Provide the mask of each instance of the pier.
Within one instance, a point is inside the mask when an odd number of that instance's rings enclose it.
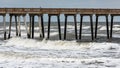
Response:
[[[28,38],[34,38],[34,17],[37,16],[38,18],[39,29],[40,37],[45,37],[44,25],[43,16],[44,14],[48,14],[48,28],[47,39],[51,38],[50,37],[50,27],[52,23],[51,22],[51,18],[52,16],[56,16],[57,17],[58,29],[59,37],[60,41],[62,39],[61,34],[60,16],[60,14],[64,14],[65,18],[64,29],[64,35],[63,39],[66,40],[67,26],[67,18],[68,16],[72,16],[74,19],[74,23],[73,21],[75,28],[74,26],[75,34],[75,39],[77,40],[81,40],[82,36],[82,29],[83,17],[86,16],[90,17],[90,21],[91,33],[91,39],[93,40],[97,38],[97,34],[98,30],[97,31],[99,20],[99,16],[104,16],[106,19],[106,27],[107,39],[112,39],[113,29],[112,29],[114,24],[113,19],[116,16],[120,16],[120,9],[110,9],[94,8],[0,8],[0,15],[3,16],[4,32],[4,39],[8,39],[5,37],[7,37],[6,30],[6,14],[9,14],[10,17],[9,26],[8,40],[11,36],[11,29],[12,19],[14,16],[15,20],[16,34],[16,36],[21,36],[21,31],[20,24],[21,26],[20,20],[20,16],[22,16],[23,17],[26,30],[27,34],[26,34]],[[79,35],[78,37],[77,26],[76,15],[79,14],[80,16],[80,26]],[[29,14],[29,20],[30,18],[29,26],[27,25],[26,20],[26,14]],[[95,21],[96,19],[95,25],[95,29],[93,27],[93,15],[94,15],[96,16]],[[111,17],[110,28],[109,27],[108,16],[110,16]],[[95,30],[95,34],[94,31],[94,29]]]

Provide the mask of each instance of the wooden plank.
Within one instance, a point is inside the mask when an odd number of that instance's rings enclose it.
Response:
[[[110,14],[120,14],[120,9],[111,9],[110,12]]]
[[[28,11],[27,12],[30,14],[36,15],[41,14],[42,14],[42,12],[40,8],[30,8],[26,10]]]
[[[120,9],[113,9],[103,8],[105,9],[101,8],[0,8],[0,14],[4,14],[8,13],[13,14],[27,14],[25,13],[34,14],[78,14],[76,13],[83,14],[120,14]]]
[[[41,9],[42,13],[47,14],[60,14],[60,9],[56,8],[43,8]]]
[[[110,10],[108,9],[94,9],[94,14],[109,14],[110,12]]]
[[[94,10],[92,9],[77,9],[77,13],[82,14],[94,14]]]
[[[0,8],[0,15],[4,15],[3,16],[7,13],[6,12],[5,8]]]
[[[63,8],[65,9],[61,8],[60,10],[62,10],[60,12],[64,14],[77,14],[77,9],[75,8]]]

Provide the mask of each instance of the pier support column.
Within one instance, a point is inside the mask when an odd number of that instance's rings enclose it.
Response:
[[[106,23],[107,35],[107,39],[109,39],[109,24],[108,19],[108,15],[106,15]]]
[[[16,14],[12,13],[10,14],[10,18],[9,31],[8,38],[10,38],[11,34],[11,30],[12,22],[12,18],[14,15],[15,19],[15,24],[16,32],[16,36],[21,36],[21,27],[20,16],[25,16],[26,14],[27,13],[23,14]],[[18,19],[18,23],[17,21]],[[25,17],[24,18],[25,20]]]
[[[110,39],[112,39],[112,35],[113,27],[113,21],[114,17],[115,16],[111,15],[111,24],[110,35]]]
[[[43,18],[43,14],[35,13],[37,14],[29,14],[30,18],[30,22],[28,32],[28,38],[31,38],[31,35],[33,39],[34,37],[34,28],[35,20],[35,16],[38,16],[38,23],[40,35],[40,37],[43,37],[44,39],[44,29]]]
[[[11,35],[11,32],[12,20],[13,15],[15,18],[15,22],[16,32],[16,36],[18,36],[18,26],[17,19],[17,15],[10,14],[10,18],[9,29],[8,39],[9,39]]]
[[[18,16],[18,36],[21,36],[21,29],[20,24],[21,26],[20,21],[20,16]]]
[[[52,16],[48,15],[48,34],[47,39],[49,39],[50,33],[50,29],[51,17]]]
[[[23,16],[24,20],[25,28],[27,33],[27,37],[29,35],[28,28],[26,20],[26,16],[25,15]]]
[[[96,15],[96,19],[95,30],[95,40],[97,37],[97,32],[98,20],[98,15]]]
[[[112,34],[113,28],[113,20],[114,16],[111,15],[111,24],[110,35],[110,40],[112,38]]]
[[[110,39],[112,39],[112,34],[113,36],[112,32],[113,34],[113,27],[114,23],[113,25],[114,22],[113,21],[115,16],[120,16],[120,14],[111,14],[111,22],[110,33]]]
[[[58,26],[59,34],[59,38],[61,41],[61,31],[60,20],[60,16],[58,15],[57,17],[58,21]]]
[[[40,37],[44,38],[44,27],[43,18],[43,14],[39,14],[38,17],[38,21],[39,27]]]
[[[64,33],[64,40],[66,40],[66,34],[67,22],[67,15],[65,15],[65,22]]]
[[[5,15],[3,15],[3,19],[4,27],[4,40],[6,40],[6,26]]]
[[[80,24],[80,28],[79,35],[79,39],[81,39],[82,27],[83,19],[83,15],[81,15]]]
[[[92,15],[90,15],[90,19],[91,29],[91,36],[92,40],[94,40],[94,36],[93,29],[93,22]]]
[[[18,25],[17,20],[17,16],[15,14],[15,22],[16,32],[16,36],[18,36],[18,26],[17,28]]]
[[[60,19],[59,14],[48,14],[48,38],[47,36],[48,40],[50,35],[50,30],[51,18],[53,16],[57,16],[58,24],[58,26],[59,38],[61,41],[61,32],[60,23]]]
[[[90,22],[91,32],[91,36],[92,40],[94,40],[93,29],[93,25],[92,14],[81,14],[80,17],[81,15],[80,24],[80,28],[79,39],[81,39],[82,29],[83,17],[85,16],[89,16],[90,18]]]
[[[30,14],[29,18],[30,16],[29,20],[30,19],[29,27],[28,32],[28,38],[31,38],[31,30],[32,20],[32,16]]]
[[[67,17],[69,16],[73,16],[74,18],[74,22],[75,26],[74,24],[75,28],[75,38],[77,41],[77,25],[76,18],[76,14],[65,14],[65,21],[64,34],[64,41],[66,38],[66,34],[67,22]]]
[[[74,27],[75,31],[75,38],[77,41],[77,26],[76,15],[74,15],[74,21],[75,29]]]
[[[107,35],[107,39],[109,39],[109,25],[108,18],[108,14],[96,14],[96,19],[95,32],[95,40],[97,37],[97,33],[98,21],[98,17],[101,16],[105,16],[106,20],[106,29]]]
[[[32,38],[34,38],[34,16],[32,16]]]
[[[43,39],[45,37],[44,28],[43,16],[43,13],[41,16],[41,23],[42,29]]]
[[[11,30],[12,20],[12,15],[10,15],[10,18],[9,29],[8,39],[10,39],[11,34]]]
[[[39,14],[38,18],[38,22],[39,26],[40,37],[43,37],[42,28],[42,24],[41,26],[42,21],[41,20],[41,16]]]

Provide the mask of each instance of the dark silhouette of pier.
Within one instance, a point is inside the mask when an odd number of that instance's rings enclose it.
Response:
[[[20,23],[21,25],[20,21],[20,17],[21,15],[24,19],[24,22],[27,33],[27,37],[30,38],[34,38],[34,17],[37,16],[38,16],[38,21],[40,33],[40,37],[45,37],[44,29],[43,14],[48,14],[48,33],[47,37],[49,40],[50,34],[50,24],[52,24],[51,22],[51,18],[52,16],[56,16],[57,17],[58,25],[59,38],[60,40],[62,39],[61,34],[60,18],[60,14],[64,14],[65,18],[64,33],[64,39],[63,37],[64,41],[66,39],[67,25],[67,19],[69,16],[73,16],[74,20],[75,32],[75,39],[77,40],[79,39],[80,41],[82,34],[82,29],[83,17],[85,16],[89,16],[90,18],[91,35],[91,39],[93,40],[97,38],[97,31],[99,16],[105,16],[106,20],[106,27],[107,39],[112,39],[113,23],[113,18],[116,16],[120,16],[120,9],[107,9],[103,8],[105,9],[99,8],[0,8],[0,15],[3,16],[4,30],[4,39],[6,39],[6,21],[5,23],[6,14],[9,14],[10,18],[8,38],[12,37],[11,36],[11,30],[12,18],[15,17],[16,34],[16,36],[21,36]],[[79,38],[77,35],[77,27],[76,14],[79,14],[80,16],[80,23]],[[96,17],[95,29],[95,33],[94,34],[93,23],[93,15],[97,16]],[[26,14],[29,14],[30,20],[29,26],[27,26],[26,19]],[[109,26],[108,17],[109,15],[111,16],[111,20],[110,24],[111,22],[110,29]]]

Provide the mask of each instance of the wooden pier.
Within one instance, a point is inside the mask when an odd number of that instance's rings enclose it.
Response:
[[[67,23],[67,17],[69,16],[73,16],[74,18],[75,34],[75,38],[76,40],[81,39],[82,33],[82,26],[83,18],[84,16],[88,16],[90,17],[91,35],[91,39],[93,40],[97,38],[97,29],[99,16],[105,16],[106,20],[106,25],[107,39],[112,39],[113,24],[113,20],[114,16],[120,16],[120,9],[110,9],[94,8],[0,8],[0,15],[3,16],[4,30],[4,39],[6,39],[6,21],[5,23],[6,18],[6,14],[9,14],[10,18],[8,38],[10,38],[11,32],[12,17],[14,16],[15,18],[16,35],[17,36],[21,36],[20,23],[21,25],[20,20],[20,16],[22,16],[24,20],[25,27],[27,32],[27,37],[30,38],[34,38],[34,17],[37,16],[38,16],[38,20],[40,35],[40,37],[45,37],[44,29],[43,14],[48,14],[48,36],[47,34],[48,38],[47,36],[48,40],[50,35],[50,30],[51,18],[52,16],[56,16],[58,21],[58,27],[59,37],[60,41],[62,39],[61,35],[60,18],[60,14],[64,14],[65,18],[64,36],[64,40],[66,39],[66,35]],[[80,20],[80,24],[79,37],[78,39],[77,32],[77,27],[76,14],[80,14],[81,19]],[[95,31],[95,37],[93,31],[94,30],[93,27],[93,17],[91,16],[95,15],[96,16]],[[26,14],[29,14],[30,20],[29,26],[27,26],[26,19]],[[109,29],[108,15],[112,16],[111,17],[111,24]]]

